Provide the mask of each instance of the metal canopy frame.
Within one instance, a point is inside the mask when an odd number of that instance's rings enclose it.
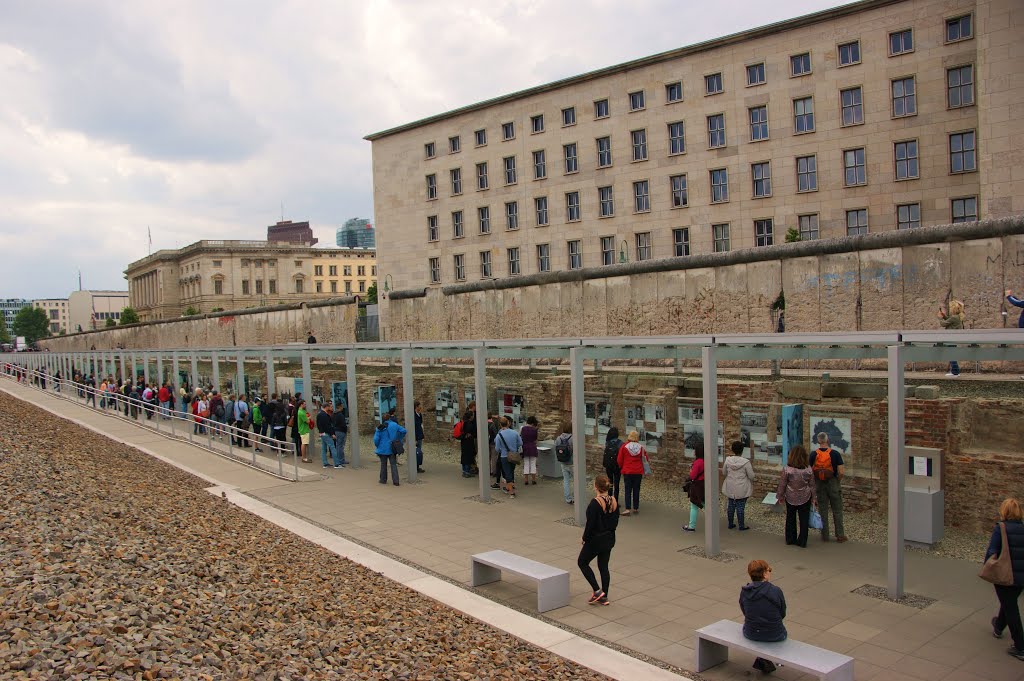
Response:
[[[274,391],[274,362],[299,358],[306,385],[311,385],[311,363],[345,364],[349,393],[349,432],[359,433],[358,414],[357,363],[364,358],[400,359],[404,393],[403,408],[407,426],[408,480],[416,481],[413,359],[472,359],[478,413],[487,414],[486,365],[488,359],[567,359],[569,363],[573,429],[576,434],[585,432],[584,360],[593,360],[597,369],[604,359],[700,359],[705,422],[718,422],[717,366],[722,361],[861,359],[886,359],[888,394],[888,593],[893,599],[904,595],[903,506],[905,431],[905,366],[907,362],[944,362],[952,358],[981,361],[1024,361],[1024,333],[1014,329],[983,331],[974,330],[782,334],[738,334],[636,337],[598,337],[312,345],[298,344],[251,347],[226,347],[0,354],[0,362],[36,369],[44,367],[68,377],[74,368],[120,370],[122,381],[127,375],[127,363],[131,361],[133,381],[137,375],[141,358],[143,374],[148,377],[151,358],[162,378],[162,361],[169,356],[174,368],[173,382],[178,388],[180,362],[190,368],[193,386],[198,382],[198,361],[208,358],[212,362],[215,386],[219,388],[219,362],[235,360],[239,386],[244,385],[245,359],[258,358],[266,364],[268,394]],[[719,554],[718,465],[706,467],[705,482],[706,497],[705,550],[708,557]],[[575,520],[581,525],[585,522],[586,455],[574,457]],[[486,418],[478,420],[478,462],[490,461]],[[490,501],[489,475],[482,464],[478,481],[481,500]],[[360,465],[359,436],[350,438],[352,465]],[[586,452],[586,436],[576,438]]]

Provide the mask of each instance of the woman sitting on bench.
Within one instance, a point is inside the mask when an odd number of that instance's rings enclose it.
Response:
[[[787,639],[787,632],[783,623],[786,613],[786,603],[782,590],[770,582],[772,570],[765,560],[754,560],[749,563],[748,572],[751,582],[742,587],[739,602],[744,617],[743,634],[748,639],[761,642],[777,642]],[[758,657],[752,667],[769,675],[777,669],[774,662]]]

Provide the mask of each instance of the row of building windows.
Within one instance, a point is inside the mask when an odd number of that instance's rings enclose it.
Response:
[[[945,19],[945,35],[947,44],[973,38],[973,15],[967,14]],[[915,52],[915,44],[913,28],[906,28],[888,33],[889,57]],[[862,63],[861,44],[858,39],[836,45],[838,68],[856,65]],[[965,67],[956,67],[947,71],[947,84],[950,89],[957,88],[959,92],[968,83],[971,88],[970,102],[960,103],[960,93],[947,95],[948,105],[952,108],[973,103],[973,71],[969,76],[969,81],[961,85],[962,73],[954,73]],[[812,74],[811,52],[790,55],[789,77],[801,77]],[[767,83],[765,61],[745,65],[746,87],[754,87]],[[725,91],[722,71],[704,75],[704,96],[718,95]],[[641,89],[627,93],[628,111],[634,112],[646,109],[648,97],[645,90]],[[683,101],[683,84],[681,80],[665,84],[665,104],[672,104]],[[577,121],[576,106],[561,108],[561,127],[572,127]],[[594,119],[602,119],[610,117],[609,98],[594,101]],[[852,117],[854,98],[860,99],[860,88],[854,88],[844,93],[844,125],[853,125],[846,118],[847,96]],[[545,114],[535,114],[530,117],[530,134],[539,134],[545,131]],[[501,124],[502,141],[515,140],[515,121],[509,121]],[[448,138],[448,154],[460,153],[462,147],[460,134]],[[475,147],[487,145],[487,134],[485,128],[474,131]],[[431,159],[437,156],[436,142],[431,141],[424,144],[425,159]],[[894,117],[912,115],[917,111],[898,113],[894,103]],[[893,81],[894,99],[897,85]],[[901,93],[900,98],[908,97]],[[912,88],[909,96],[913,97]]]
[[[951,219],[954,224],[978,220],[977,196],[951,199]],[[913,229],[921,226],[921,203],[909,203],[896,206],[897,229]],[[761,218],[753,221],[754,247],[772,246],[777,242],[773,218]],[[868,234],[868,211],[865,207],[845,211],[847,237]],[[622,247],[616,257],[616,237],[603,235],[600,239],[601,266],[605,266],[626,261],[627,255]],[[731,223],[719,223],[710,225],[714,252],[726,252],[732,249]],[[801,240],[819,239],[819,215],[815,213],[798,216],[796,228]],[[654,259],[652,232],[634,233],[633,255],[637,261]],[[690,227],[672,229],[673,257],[684,257],[690,255]],[[579,269],[583,267],[582,239],[573,239],[566,242],[568,269]],[[509,277],[522,274],[521,247],[506,248],[506,272]],[[551,271],[551,244],[536,244],[535,266],[538,273]],[[495,276],[491,250],[479,251],[480,276],[484,279]],[[466,281],[466,254],[455,254],[452,259],[456,281]],[[429,257],[428,264],[430,282],[435,285],[441,282],[441,257]]]
[[[324,272],[324,265],[314,265],[314,276],[323,276]],[[338,276],[338,266],[334,265],[328,265],[328,276]],[[352,266],[348,265],[343,265],[343,276],[352,276]],[[366,266],[361,265],[357,267],[357,276],[366,276]],[[371,266],[372,275],[376,275],[376,266]]]
[[[224,295],[224,280],[217,278],[213,280],[215,295]],[[242,295],[251,295],[252,287],[252,282],[244,278],[241,282]],[[267,281],[267,293],[272,295],[277,294],[277,279],[271,279]],[[264,293],[264,281],[258,278],[255,282],[255,295],[261,295]]]
[[[952,133],[948,138],[949,172],[955,174],[972,172],[977,170],[977,148],[975,130]],[[920,153],[918,140],[895,141],[893,149],[894,178],[898,181],[920,179]],[[843,187],[863,186],[868,183],[865,147],[842,150]],[[816,192],[819,188],[817,155],[795,157],[796,193]],[[773,195],[771,160],[750,164],[752,198],[767,198]],[[729,173],[727,167],[709,170],[710,203],[724,203],[730,200]],[[668,177],[671,208],[684,208],[689,206],[688,174],[682,173]],[[632,182],[633,213],[645,213],[651,211],[651,181],[645,179]],[[615,217],[614,186],[597,187],[597,208],[599,217]],[[579,190],[565,193],[565,222],[581,221],[581,195]],[[548,196],[534,197],[535,224],[540,227],[550,224],[551,213]],[[507,231],[520,228],[519,201],[513,200],[504,203],[503,217]],[[491,233],[491,206],[481,206],[476,209],[479,234]],[[452,236],[457,239],[465,236],[465,215],[461,209],[451,212]],[[437,214],[427,217],[428,241],[440,241],[440,227]]]
[[[344,283],[344,293],[349,294],[353,293],[353,282],[347,279]],[[334,280],[328,282],[329,292],[334,293],[338,293],[338,281],[332,281]],[[324,293],[324,281],[315,281],[315,289],[317,293]],[[366,284],[365,280],[360,280],[358,283],[358,291],[361,293],[366,291]]]

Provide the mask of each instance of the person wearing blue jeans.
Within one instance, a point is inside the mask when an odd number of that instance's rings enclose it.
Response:
[[[334,436],[334,429],[331,405],[328,403],[321,406],[316,419],[316,426],[321,438],[322,467],[327,468],[330,466],[328,458],[328,452],[330,452],[335,468],[341,467],[336,448]]]
[[[344,409],[344,403],[338,403],[335,407],[332,419],[334,428],[335,442],[337,457],[334,462],[344,468],[347,464],[344,451],[348,430],[347,420]]]
[[[574,479],[573,460],[572,427],[570,422],[564,422],[561,429],[561,433],[556,439],[554,443],[555,452],[563,474],[563,491],[564,499],[567,504],[574,504],[574,496],[573,483]],[[559,457],[558,452],[560,448],[564,449],[567,453],[567,459],[563,460],[564,457]]]
[[[745,445],[740,441],[734,441],[731,445],[732,455],[727,457],[723,465],[724,478],[722,491],[728,499],[727,514],[729,530],[737,527],[734,518],[738,519],[739,530],[743,531],[749,529],[745,522],[745,507],[747,500],[753,493],[753,487],[754,473],[750,461],[743,456]]]
[[[415,433],[417,472],[422,473],[426,471],[422,468],[423,460],[423,454],[422,445],[424,438],[422,407],[420,401],[416,400],[414,404]]]
[[[408,431],[394,420],[394,411],[387,414],[382,422],[375,431],[373,440],[375,447],[375,452],[380,460],[380,484],[386,484],[388,464],[390,463],[392,481],[395,486],[399,486],[397,457],[392,448],[393,441],[403,439]]]

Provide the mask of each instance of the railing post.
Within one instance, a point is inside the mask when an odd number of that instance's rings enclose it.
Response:
[[[406,439],[406,449],[408,468],[408,482],[415,482],[417,478],[417,473],[415,429],[414,392],[412,362],[412,349],[404,348],[401,352],[403,399],[405,426],[407,430]]]
[[[570,366],[571,412],[573,451],[573,491],[575,520],[580,527],[585,526],[588,491],[586,483],[587,477],[587,449],[585,423],[584,373],[582,348],[572,347],[569,352]]]
[[[704,346],[702,350],[702,382],[703,392],[705,471],[705,552],[707,557],[717,556],[720,552],[719,531],[719,473],[718,434],[717,429],[718,417],[717,365],[714,346]]]
[[[489,475],[489,434],[487,418],[486,369],[486,356],[484,347],[475,347],[473,351],[475,386],[477,435],[478,481],[481,500],[485,502],[490,500]]]
[[[888,595],[892,600],[904,596],[904,531],[905,441],[905,391],[904,386],[905,370],[904,349],[903,345],[894,345],[887,348],[888,398],[888,557]]]
[[[357,359],[355,350],[346,350],[345,356],[346,368],[348,419],[348,435],[346,440],[350,447],[349,456],[352,466],[357,468],[361,466],[360,449],[360,437],[358,403],[357,367],[356,366]]]

